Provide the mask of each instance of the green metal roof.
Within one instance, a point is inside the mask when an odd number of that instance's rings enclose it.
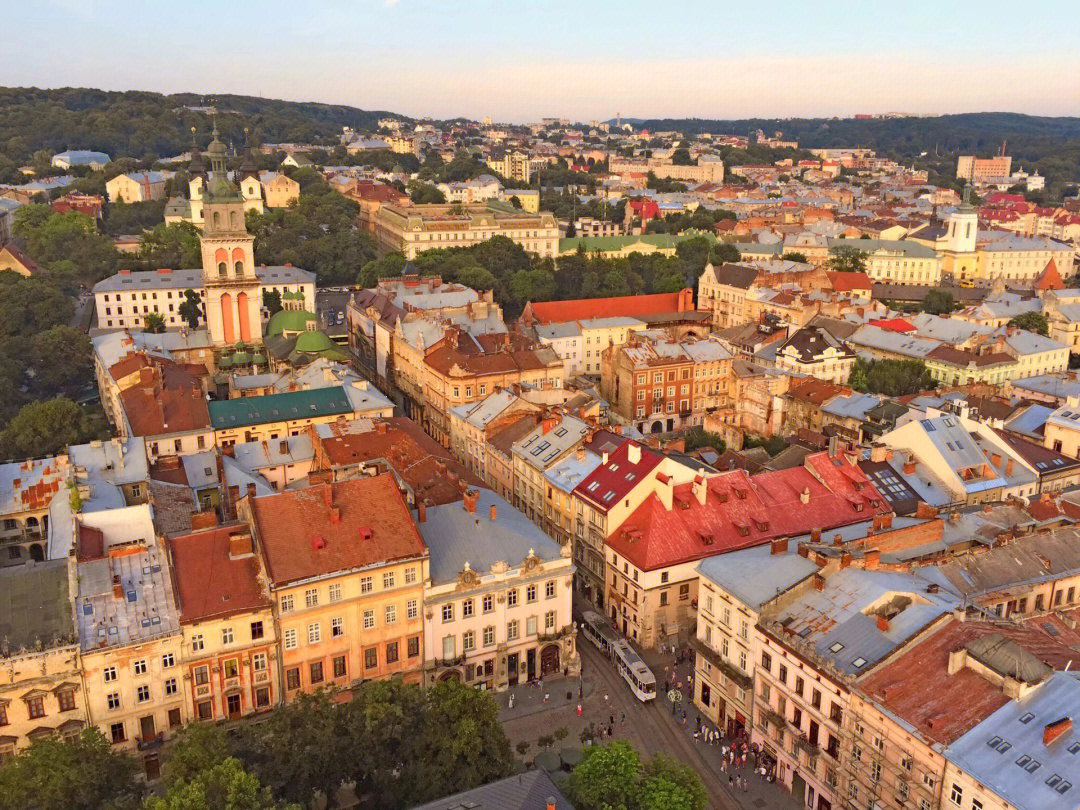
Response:
[[[334,347],[333,343],[327,335],[319,331],[304,331],[297,339],[294,349],[295,351],[311,353],[321,352]]]
[[[316,389],[208,402],[208,407],[212,424],[215,430],[243,427],[271,422],[352,413],[352,408],[343,386]]]
[[[577,250],[582,245],[587,253],[621,250],[628,246],[640,243],[647,244],[658,249],[673,249],[679,242],[698,237],[704,237],[712,243],[717,241],[715,234],[702,231],[688,231],[680,235],[662,234],[654,234],[596,237],[576,237],[559,239],[559,253]]]
[[[292,332],[306,332],[308,322],[316,320],[316,316],[312,313],[304,310],[287,310],[283,309],[274,314],[269,320],[264,335],[276,335],[281,334],[285,331]]]

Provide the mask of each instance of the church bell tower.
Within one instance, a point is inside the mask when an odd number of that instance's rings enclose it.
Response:
[[[255,271],[253,252],[254,237],[246,230],[244,201],[238,188],[230,181],[226,168],[227,149],[219,138],[215,121],[213,137],[206,154],[210,162],[210,170],[203,192],[203,225],[201,244],[207,325],[214,346],[232,345],[238,342],[249,344],[262,342],[261,306],[259,299],[260,282]]]

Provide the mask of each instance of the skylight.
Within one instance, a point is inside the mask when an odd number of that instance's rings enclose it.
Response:
[[[852,665],[856,668],[862,668],[867,662],[865,658],[861,657],[857,657],[852,661]]]
[[[1033,713],[1028,712],[1019,718],[1019,722],[1023,724],[1029,723],[1034,717]]]
[[[829,649],[833,653],[837,653],[844,648],[844,644],[840,642],[836,642],[831,645]]]

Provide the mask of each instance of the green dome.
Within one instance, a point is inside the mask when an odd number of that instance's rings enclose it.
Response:
[[[268,336],[280,335],[284,332],[307,332],[307,323],[316,320],[316,316],[312,313],[304,310],[280,310],[271,317],[264,332]]]
[[[264,365],[268,362],[266,356],[260,351],[253,354],[252,362],[257,365]]]
[[[232,366],[232,359],[229,355],[225,355],[217,360],[217,364],[219,368],[228,368]]]
[[[329,337],[322,332],[316,331],[306,331],[298,337],[295,347],[295,351],[309,353],[318,353],[335,348],[335,344],[331,341]]]
[[[281,294],[281,300],[304,300],[304,294],[300,291],[290,292],[287,291]]]
[[[232,357],[233,364],[237,366],[246,365],[251,362],[251,355],[246,352],[240,351],[242,352],[236,352]]]

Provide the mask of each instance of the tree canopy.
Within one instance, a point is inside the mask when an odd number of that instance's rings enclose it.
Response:
[[[932,314],[943,314],[951,312],[955,307],[955,302],[953,296],[949,291],[938,288],[935,288],[928,291],[922,303],[922,310],[927,313]]]
[[[586,748],[582,761],[574,768],[570,778],[569,795],[578,810],[705,810],[708,798],[700,778],[692,769],[662,755],[657,755],[644,765],[638,754],[629,743],[619,741],[605,745]]]
[[[896,397],[913,394],[933,388],[937,385],[923,361],[908,359],[900,360],[894,359],[874,360],[868,361],[859,357],[852,369],[849,379],[849,385],[856,390],[866,393],[886,395],[890,397]]]
[[[853,245],[841,245],[832,249],[831,254],[827,263],[828,270],[836,272],[865,272],[867,265],[866,254]]]
[[[1011,319],[1007,325],[1020,328],[1046,336],[1049,334],[1049,322],[1044,312],[1032,311],[1020,315]]]

